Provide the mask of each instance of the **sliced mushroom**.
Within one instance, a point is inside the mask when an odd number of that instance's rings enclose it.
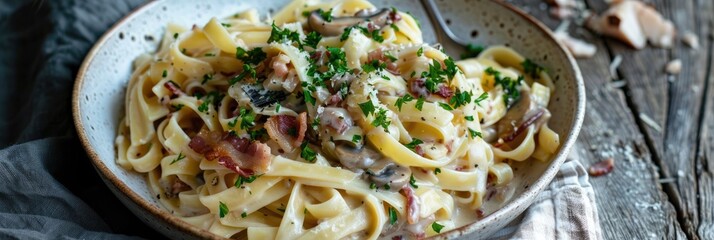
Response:
[[[390,12],[390,9],[385,8],[371,15],[350,17],[335,17],[329,22],[323,18],[318,10],[312,12],[308,18],[308,24],[310,28],[325,36],[339,36],[344,32],[345,28],[359,24],[368,21],[380,28],[386,26]]]
[[[501,144],[510,142],[514,140],[530,126],[534,124],[539,126],[546,122],[550,117],[550,112],[544,107],[538,105],[536,101],[534,101],[529,90],[525,89],[521,91],[521,97],[508,111],[504,117],[495,124],[497,135],[504,142],[500,142],[494,145],[498,148]]]
[[[385,160],[387,159],[382,159],[372,166],[368,172],[369,176],[369,180],[374,183],[381,188],[388,184],[390,190],[397,191],[403,187],[409,182],[411,175],[411,170],[407,167],[400,166],[391,161]]]
[[[345,144],[336,145],[334,153],[344,167],[354,171],[358,169],[365,169],[371,167],[377,161],[382,158],[382,155],[378,152],[366,146],[361,148],[356,148],[349,146]]]

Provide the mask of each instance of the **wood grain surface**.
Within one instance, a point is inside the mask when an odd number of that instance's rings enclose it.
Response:
[[[615,160],[616,170],[606,176],[590,178],[596,193],[598,210],[604,238],[612,239],[714,239],[714,160],[714,92],[708,89],[714,79],[712,72],[712,37],[714,0],[653,0],[648,2],[675,24],[679,34],[673,48],[667,49],[648,47],[641,50],[635,50],[616,40],[594,34],[578,26],[570,26],[570,34],[598,46],[596,57],[578,60],[585,81],[587,94],[587,108],[584,126],[575,149],[581,157],[580,161],[586,166],[610,157]],[[554,30],[561,21],[550,17],[545,1],[533,0],[514,0],[509,2],[533,15]],[[682,44],[681,35],[686,32],[697,34],[700,45],[698,50]],[[608,8],[604,0],[587,0],[582,3],[591,11],[599,13]],[[675,75],[665,74],[665,65],[675,59],[682,60],[682,72]],[[623,60],[613,77],[608,70],[612,60],[619,55]],[[613,81],[624,81],[624,87],[614,87]],[[646,118],[652,119],[656,124],[647,124]]]

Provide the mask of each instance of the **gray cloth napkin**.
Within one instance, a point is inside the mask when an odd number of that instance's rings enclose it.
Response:
[[[527,239],[557,239],[561,240],[578,239],[602,239],[601,231],[593,189],[589,182],[587,172],[574,155],[576,151],[574,149],[568,159],[561,167],[554,179],[536,198],[533,204],[522,214],[494,235],[489,239],[512,239],[516,240]]]

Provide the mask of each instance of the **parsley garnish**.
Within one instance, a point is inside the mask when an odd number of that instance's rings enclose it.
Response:
[[[361,135],[353,135],[352,140],[352,142],[357,143],[360,141],[361,141],[362,137]]]
[[[172,105],[173,108],[177,111],[181,110],[183,108],[184,104],[178,104],[176,105]]]
[[[302,148],[300,155],[302,158],[309,162],[315,162],[317,153],[308,146],[308,142],[306,140],[301,146],[301,150]]]
[[[234,128],[236,126],[238,119],[238,117],[235,117],[233,120],[228,122],[228,126],[231,128]]]
[[[254,126],[254,123],[256,115],[249,109],[245,108],[241,108],[239,112],[239,117],[241,118],[240,129],[247,129]]]
[[[171,161],[170,164],[171,165],[177,162],[186,158],[186,156],[182,154],[182,151],[177,157],[177,158]]]
[[[317,10],[321,17],[327,22],[331,22],[333,19],[332,13],[333,9],[332,8],[328,11],[324,11],[321,9],[319,9]]]
[[[236,188],[240,188],[244,183],[251,183],[255,181],[258,177],[262,176],[262,174],[258,175],[252,175],[248,177],[241,176],[239,175],[234,184],[234,185]]]
[[[491,67],[489,67],[485,70],[486,74],[493,76],[495,80],[493,85],[500,85],[505,93],[504,98],[504,102],[507,107],[510,107],[511,102],[512,103],[520,97],[520,93],[517,87],[521,84],[523,80],[523,76],[519,76],[517,80],[514,80],[509,77],[502,77],[500,72],[496,70]]]
[[[474,119],[474,117],[472,116],[465,116],[465,118],[464,116],[465,120],[469,121],[473,121]]]
[[[540,77],[540,72],[544,71],[545,69],[541,66],[537,64],[529,59],[527,59],[521,63],[525,73],[530,75],[532,78],[536,78],[536,79]]]
[[[366,118],[367,116],[368,118],[369,114],[374,113],[375,109],[374,105],[373,105],[372,101],[369,100],[366,102],[358,104]]]
[[[178,38],[179,34],[178,33],[174,33],[173,38],[176,39]]]
[[[162,78],[166,78],[167,76],[167,70],[163,70],[162,74]]]
[[[267,54],[259,47],[257,47],[249,51],[247,51],[241,47],[237,47],[236,50],[236,58],[241,60],[245,63],[252,64],[257,64],[263,61],[267,56]]]
[[[307,34],[304,43],[304,45],[311,47],[314,49],[318,47],[317,46],[321,40],[322,38],[322,36],[317,32],[314,31]]]
[[[306,103],[311,103],[309,104],[315,105],[316,103],[316,99],[311,95],[311,91],[307,89],[303,89],[303,96]]]
[[[421,57],[423,54],[423,47],[420,47],[417,51],[416,53],[418,57]]]
[[[434,170],[434,174],[437,175],[440,173],[441,173],[441,169],[439,168],[435,168]]]
[[[204,56],[207,57],[212,57],[216,55],[213,53],[205,53]]]
[[[382,75],[381,78],[387,81],[391,81],[391,80],[388,76],[384,75]]]
[[[282,104],[278,103],[277,102],[275,111],[278,112],[280,111],[281,105]]]
[[[461,60],[462,59],[477,57],[484,49],[484,47],[479,45],[467,44],[466,48],[466,52],[462,53],[460,56]]]
[[[454,107],[452,108],[457,108],[461,106],[465,106],[467,104],[471,102],[472,95],[471,92],[461,92],[461,91],[457,89],[456,93],[453,95],[449,102]]]
[[[437,223],[437,222],[433,222],[431,226],[433,230],[437,233],[441,233],[440,232],[444,226]]]
[[[219,214],[220,218],[222,218],[226,216],[228,214],[229,210],[226,204],[222,202],[219,201]]]
[[[277,42],[282,43],[291,42],[296,43],[298,44],[298,48],[303,49],[302,44],[300,41],[300,36],[298,32],[292,31],[288,29],[281,29],[276,26],[274,22],[273,22],[271,26],[272,26],[271,34],[267,42],[268,43]]]
[[[425,100],[424,97],[420,96],[417,100],[416,105],[415,103],[415,108],[420,111],[421,111]]]
[[[415,138],[409,143],[404,146],[413,151],[415,151],[415,150],[418,145],[423,143],[423,141],[419,139]]]
[[[244,64],[243,67],[243,72],[242,72],[238,75],[230,79],[229,82],[230,85],[233,85],[238,82],[243,80],[243,79],[249,75],[254,78],[256,78],[257,74],[257,73],[254,68],[249,64]]]
[[[389,132],[388,128],[391,123],[391,121],[387,120],[387,111],[384,109],[380,108],[378,112],[374,113],[375,118],[372,122],[371,124],[376,127],[380,127],[379,126],[383,127],[383,128],[385,132]]]
[[[398,218],[397,211],[392,207],[390,207],[389,210],[389,214],[390,224],[393,225],[397,222]]]
[[[309,17],[311,13],[309,12],[311,11],[303,11],[302,14],[303,17]]]
[[[247,217],[247,213],[246,212],[242,212],[241,214],[241,218],[246,218]]]
[[[389,189],[391,188],[389,184],[387,183],[388,184],[384,184],[383,189],[387,190],[391,190]]]
[[[372,182],[372,184],[371,182],[369,188],[372,189],[376,189],[377,188],[375,183]]]
[[[416,181],[412,173],[410,177],[409,183],[412,187],[416,189],[417,188],[419,187],[416,185]]]
[[[267,134],[267,130],[264,128],[259,129],[254,131],[250,131],[249,129],[248,133],[250,137],[251,140],[256,140],[262,138],[262,136],[266,135]]]
[[[313,129],[317,129],[317,128],[320,124],[320,117],[316,117],[311,124],[311,125]]]
[[[373,60],[370,62],[366,63],[362,65],[362,70],[365,72],[370,73],[376,71],[380,71],[386,68],[386,63],[378,61],[379,60]]]
[[[217,106],[223,98],[225,96],[216,91],[212,91],[207,94],[202,101],[204,101],[200,104],[198,108],[199,112],[202,112],[207,114],[209,109],[209,104],[213,104],[213,106]]]
[[[391,62],[395,62],[399,59],[388,52],[385,52],[384,54]]]
[[[477,98],[476,98],[474,102],[478,105],[481,106],[480,103],[481,102],[486,99],[487,99],[489,95],[487,94],[489,93],[485,92],[483,93]]]
[[[450,111],[454,109],[449,105],[445,103],[439,102],[438,105],[444,109]]]
[[[231,24],[225,23],[221,23],[222,26],[226,28],[228,28],[232,26]]]
[[[477,131],[470,128],[468,128],[469,134],[472,139],[475,139],[475,137],[479,137],[482,138],[482,133]]]
[[[399,110],[400,112],[403,104],[411,101],[415,99],[409,94],[407,94],[401,97],[396,100],[395,105]]]
[[[345,28],[340,38],[340,41],[346,41],[349,36],[352,30],[356,28],[366,36],[367,36],[380,43],[384,42],[384,38],[380,35],[380,30],[376,29],[370,32],[366,27],[358,26],[359,25],[356,25]]]
[[[213,74],[207,73],[208,74],[204,74],[203,79],[201,83],[202,84],[204,84],[210,80],[214,79],[213,78]]]

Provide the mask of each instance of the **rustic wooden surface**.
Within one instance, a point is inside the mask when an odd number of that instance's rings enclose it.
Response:
[[[668,19],[672,20],[680,34],[689,31],[697,35],[700,43],[699,49],[695,50],[683,44],[678,37],[675,47],[668,49],[650,47],[637,51],[613,39],[596,35],[578,26],[570,26],[570,34],[597,45],[599,51],[594,58],[578,60],[585,80],[587,95],[587,108],[584,125],[575,149],[582,157],[581,161],[585,167],[612,156],[616,163],[615,171],[605,176],[590,178],[596,193],[598,211],[604,238],[609,239],[714,239],[714,91],[708,91],[714,79],[712,57],[712,37],[714,25],[714,0],[653,0],[649,2]],[[549,16],[547,7],[542,0],[510,0],[509,2],[535,16],[554,30],[562,22]],[[664,70],[666,64],[673,59],[682,60],[682,72],[676,75],[667,75]],[[602,0],[580,1],[593,12],[602,12],[608,5]],[[622,56],[622,63],[612,77],[608,66],[616,56]],[[644,121],[642,116],[652,118],[658,126],[654,127]],[[618,88],[613,86],[613,81],[624,81],[625,86]]]

